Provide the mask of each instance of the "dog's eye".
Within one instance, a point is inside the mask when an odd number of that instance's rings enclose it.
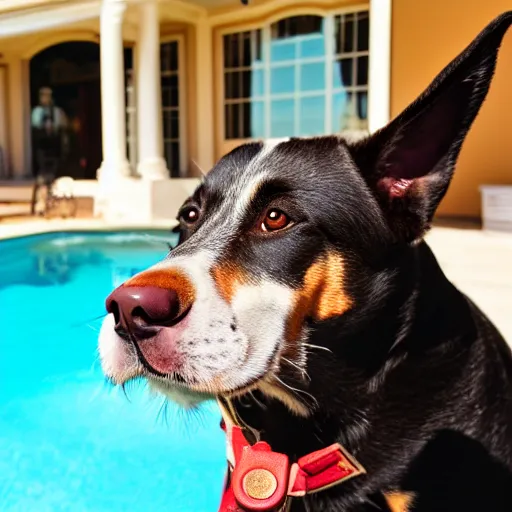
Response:
[[[287,227],[291,224],[291,220],[285,213],[278,209],[272,208],[267,211],[263,220],[261,224],[261,230],[265,232],[272,232],[276,231],[281,230]]]
[[[188,206],[181,210],[180,214],[179,215],[179,219],[185,223],[186,224],[191,225],[195,223],[199,218],[199,213],[200,215],[199,209],[195,206]]]

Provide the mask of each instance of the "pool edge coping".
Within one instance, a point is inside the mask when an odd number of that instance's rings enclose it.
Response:
[[[64,232],[86,231],[95,232],[112,231],[149,230],[162,229],[170,231],[178,222],[170,219],[155,220],[151,222],[129,222],[125,221],[113,222],[109,222],[99,219],[59,219],[57,220],[34,220],[26,222],[12,223],[4,225],[0,224],[0,241],[25,237],[26,236]]]

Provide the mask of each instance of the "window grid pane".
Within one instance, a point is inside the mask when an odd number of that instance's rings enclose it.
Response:
[[[259,29],[223,35],[224,85],[224,102],[225,140],[236,139],[307,135],[338,132],[348,129],[367,130],[369,37],[369,11],[365,10],[325,17],[310,15],[288,17]],[[326,30],[326,19],[332,28]]]
[[[179,94],[180,86],[178,40],[160,44],[161,82],[162,106],[162,115],[164,158],[171,175],[171,177],[179,177],[181,160],[180,149],[180,103]]]
[[[367,11],[335,16],[335,51],[333,81],[333,104],[332,131],[352,130],[367,130],[368,124],[368,114],[367,110],[368,88],[369,42],[369,14]]]
[[[223,39],[224,59],[224,102],[225,140],[250,138],[256,136],[256,132],[262,132],[257,126],[259,122],[254,117],[256,111],[252,107],[253,101],[264,95],[262,52],[262,40],[261,29],[225,35]]]

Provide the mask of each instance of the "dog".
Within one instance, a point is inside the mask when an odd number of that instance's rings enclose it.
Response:
[[[383,511],[403,512],[512,511],[512,355],[503,337],[476,305],[449,282],[423,238],[448,187],[461,146],[487,94],[491,82],[501,41],[512,21],[512,10],[496,18],[437,76],[425,92],[388,125],[360,141],[349,142],[339,135],[244,144],[220,159],[179,212],[179,242],[163,261],[127,280],[107,298],[107,316],[100,331],[99,348],[104,374],[117,385],[140,377],[184,407],[193,407],[205,400],[217,397],[252,442],[263,442],[292,463],[331,445],[341,447],[358,470],[356,478],[287,500],[288,511]]]

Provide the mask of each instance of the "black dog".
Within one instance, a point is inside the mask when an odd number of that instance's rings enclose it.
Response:
[[[512,358],[508,346],[484,314],[446,279],[423,238],[448,187],[461,145],[487,93],[495,67],[498,48],[512,20],[512,11],[497,18],[435,79],[430,87],[388,126],[363,141],[351,144],[338,137],[294,139],[274,144],[253,143],[242,146],[221,159],[180,212],[180,241],[165,261],[125,282],[107,301],[109,314],[99,339],[104,372],[117,384],[141,376],[176,400],[189,405],[216,396],[232,406],[232,413],[252,434],[268,442],[275,451],[287,454],[292,462],[304,455],[339,442],[364,466],[366,473],[324,491],[287,501],[292,511],[512,511]]]

